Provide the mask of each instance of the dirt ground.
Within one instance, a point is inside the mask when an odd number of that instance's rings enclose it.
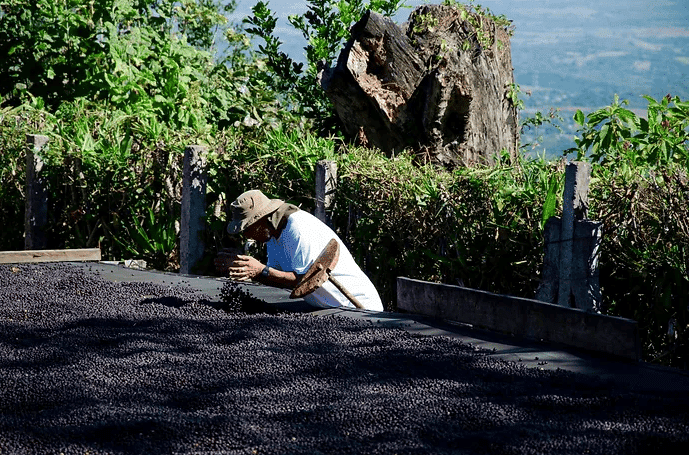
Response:
[[[243,295],[239,294],[223,305],[192,289],[158,284],[105,281],[95,272],[65,264],[0,265],[0,454],[453,454],[688,454],[688,394],[635,391],[577,373],[540,370],[493,358],[479,348],[444,336],[422,336],[345,317],[241,312]]]

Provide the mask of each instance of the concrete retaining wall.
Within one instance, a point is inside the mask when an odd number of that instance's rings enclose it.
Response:
[[[641,355],[639,335],[637,322],[629,319],[613,317],[528,299],[490,293],[458,286],[440,284],[399,277],[397,281],[397,305],[399,310],[470,324],[482,328],[534,340],[560,344],[572,347],[606,354],[630,360],[638,361]]]

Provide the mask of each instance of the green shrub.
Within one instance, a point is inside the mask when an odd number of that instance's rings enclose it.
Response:
[[[595,166],[595,179],[592,185],[590,218],[603,222],[603,238],[601,247],[600,276],[605,314],[627,317],[638,321],[644,358],[686,368],[688,361],[688,292],[690,285],[688,281],[688,172],[681,167],[649,173],[639,172],[632,176],[612,175]]]
[[[226,23],[216,0],[195,0],[187,2],[136,0],[106,0],[84,4],[71,0],[27,2],[14,0],[0,4],[0,108],[0,145],[2,149],[0,205],[8,231],[1,241],[6,249],[20,249],[23,229],[25,135],[44,133],[51,139],[43,154],[50,164],[47,177],[51,202],[48,233],[50,247],[90,247],[100,243],[105,256],[117,258],[138,253],[158,268],[175,268],[175,252],[160,253],[169,248],[178,231],[172,223],[179,211],[183,149],[189,144],[213,144],[217,130],[246,125],[262,127],[293,119],[259,78],[261,63],[246,55],[250,42]],[[222,27],[231,45],[221,62],[213,61],[215,28]],[[141,238],[142,230],[126,232],[131,223],[143,230],[152,213],[165,222],[163,232],[149,229],[148,240]],[[234,9],[234,2],[228,2],[224,10]]]
[[[553,182],[552,173],[562,165],[540,159],[520,160],[513,165],[502,164],[489,168],[459,169],[451,172],[429,165],[417,165],[411,155],[402,155],[390,159],[374,152],[354,149],[340,160],[338,199],[333,220],[352,248],[355,257],[374,279],[388,308],[393,308],[395,301],[395,277],[402,276],[447,283],[496,292],[532,297],[538,284],[542,249],[541,229],[544,211],[550,208],[545,199]],[[562,191],[562,184],[559,178],[555,185]]]
[[[586,116],[578,109],[573,119],[580,127],[579,131],[581,138],[575,138],[576,148],[570,149],[566,153],[577,153],[577,160],[589,160],[618,173],[634,173],[641,168],[646,169],[662,168],[677,165],[688,168],[688,102],[668,95],[659,102],[648,96],[643,97],[648,101],[647,118],[642,118],[624,107],[628,104],[627,100],[620,101],[616,95],[611,105],[592,112]]]
[[[605,313],[638,320],[642,339],[644,358],[687,368],[688,364],[688,151],[688,102],[668,95],[660,101],[644,96],[648,103],[647,118],[641,118],[623,107],[628,103],[614,98],[612,105],[595,111],[586,116],[578,110],[574,118],[579,125],[581,138],[576,139],[576,148],[566,152],[576,152],[578,160],[590,160],[593,166],[591,219],[603,222],[603,239],[601,249],[601,280]]]
[[[47,233],[49,248],[73,248],[94,247],[100,243],[105,258],[127,258],[127,252],[137,244],[130,238],[124,246],[115,242],[114,236],[118,236],[132,224],[132,219],[143,221],[151,210],[160,218],[168,219],[179,214],[179,188],[181,180],[181,157],[185,145],[193,143],[193,138],[182,136],[176,137],[160,129],[151,132],[150,119],[143,119],[118,111],[107,111],[100,106],[77,100],[61,104],[54,116],[46,112],[39,106],[24,105],[10,110],[0,119],[1,147],[3,151],[3,192],[0,196],[1,214],[22,214],[21,218],[12,218],[7,225],[9,236],[1,237],[5,249],[17,250],[24,246],[17,234],[23,233],[26,135],[39,132],[48,136],[50,140],[40,155],[47,164],[44,171],[50,204],[49,209]],[[171,259],[167,258],[156,261],[149,257],[155,267],[165,268]],[[155,141],[146,137],[146,133],[155,133]],[[20,193],[22,198],[11,198]]]

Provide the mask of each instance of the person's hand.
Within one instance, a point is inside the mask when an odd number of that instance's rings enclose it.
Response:
[[[232,261],[228,270],[228,275],[231,279],[239,281],[248,281],[258,276],[264,268],[264,265],[256,259],[250,256],[242,255],[237,255],[235,259]]]
[[[234,248],[223,248],[218,254],[214,261],[215,268],[218,273],[219,274],[224,276],[228,275],[228,270],[234,260],[237,260],[237,256],[241,254],[241,250]]]

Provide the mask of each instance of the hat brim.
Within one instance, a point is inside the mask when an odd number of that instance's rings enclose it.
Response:
[[[242,232],[247,228],[265,216],[277,210],[285,201],[277,199],[272,199],[265,207],[255,213],[250,217],[231,221],[227,227],[227,232],[232,235]]]

